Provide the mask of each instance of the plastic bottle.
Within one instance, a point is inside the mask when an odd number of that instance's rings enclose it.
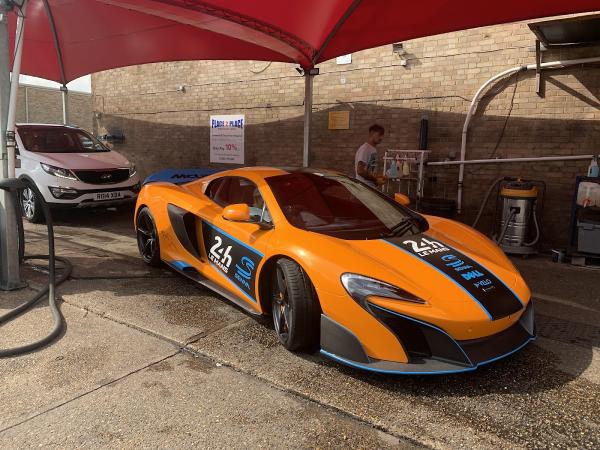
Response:
[[[593,157],[588,168],[588,172],[587,176],[590,177],[598,177],[599,175],[599,168],[597,158],[597,156],[593,156]]]
[[[410,166],[408,162],[409,161],[404,160],[402,167],[402,172],[403,176],[409,176],[410,174]]]
[[[397,178],[398,176],[398,172],[397,163],[396,161],[392,161],[388,170],[387,173],[388,178]]]

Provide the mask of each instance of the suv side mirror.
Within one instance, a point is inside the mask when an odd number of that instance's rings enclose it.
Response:
[[[395,201],[400,204],[404,206],[409,206],[410,204],[410,198],[407,196],[401,193],[395,193],[394,196]]]
[[[242,204],[233,204],[225,207],[223,211],[223,218],[227,220],[239,222],[250,222],[250,210],[249,205],[241,203]]]

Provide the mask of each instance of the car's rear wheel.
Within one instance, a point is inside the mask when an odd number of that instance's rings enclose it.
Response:
[[[138,214],[136,222],[136,232],[139,252],[144,262],[152,266],[158,266],[161,264],[159,242],[158,235],[154,220],[150,211],[147,207],[143,207]]]
[[[25,217],[30,223],[41,223],[44,221],[44,217],[41,202],[42,201],[41,196],[36,187],[31,184],[32,183],[27,182],[24,189],[21,192],[19,197],[23,217]]]
[[[317,347],[319,340],[320,309],[311,283],[307,276],[298,264],[287,258],[280,258],[273,267],[271,297],[273,321],[276,333],[281,343],[290,351],[314,351]]]

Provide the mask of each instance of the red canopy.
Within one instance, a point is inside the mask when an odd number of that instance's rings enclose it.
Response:
[[[501,3],[482,0],[435,0],[409,1],[385,0],[213,0],[209,2],[193,0],[29,0],[22,66],[22,73],[65,83],[86,74],[108,69],[151,62],[212,59],[242,59],[295,62],[306,68],[337,56],[380,45],[419,37],[481,26],[549,16],[598,10],[599,0],[505,0]],[[11,34],[14,38],[16,14],[11,14]]]

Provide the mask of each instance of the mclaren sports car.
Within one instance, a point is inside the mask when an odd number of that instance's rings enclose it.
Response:
[[[498,246],[476,230],[452,220],[420,214],[408,208],[406,196],[398,195],[395,199],[343,174],[327,170],[256,167],[214,172],[207,170],[166,171],[147,178],[136,203],[135,220],[139,250],[143,261],[151,265],[167,264],[174,270],[211,289],[252,314],[273,316],[274,329],[282,345],[291,351],[306,352],[320,351],[324,356],[356,368],[385,373],[422,374],[469,371],[518,351],[535,338],[534,314],[528,286]]]

